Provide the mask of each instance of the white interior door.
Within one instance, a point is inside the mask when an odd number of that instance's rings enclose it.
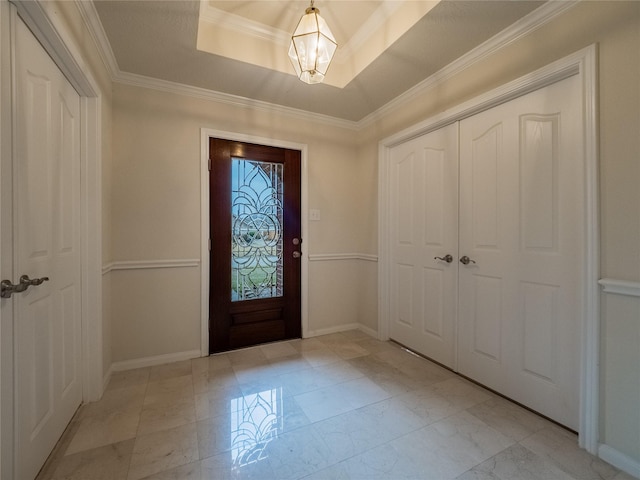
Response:
[[[450,368],[455,368],[455,328],[458,266],[457,257],[458,235],[457,226],[458,204],[458,124],[455,123],[392,148],[390,154],[391,232],[391,253],[390,338]]]
[[[16,478],[27,479],[34,478],[82,400],[81,369],[80,199],[80,149],[79,96],[22,21],[16,21],[15,53],[15,87],[16,95],[14,184],[14,273],[35,278],[49,277],[48,281],[13,295],[15,318],[15,394]]]
[[[459,265],[459,372],[573,429],[578,430],[579,400],[579,361],[584,245],[584,175],[580,79],[577,75],[463,120],[460,124],[460,255],[471,259],[467,265]]]

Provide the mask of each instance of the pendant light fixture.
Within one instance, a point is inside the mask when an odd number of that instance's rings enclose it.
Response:
[[[330,63],[337,48],[337,44],[334,37],[325,20],[320,16],[319,11],[314,5],[314,0],[311,0],[311,5],[306,10],[293,34],[288,54],[298,77],[304,82],[309,84],[322,83]]]

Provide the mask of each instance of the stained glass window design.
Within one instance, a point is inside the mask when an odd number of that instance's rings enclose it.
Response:
[[[232,158],[231,176],[232,180],[232,216],[231,301],[239,301],[264,298],[279,297],[283,295],[283,164]]]

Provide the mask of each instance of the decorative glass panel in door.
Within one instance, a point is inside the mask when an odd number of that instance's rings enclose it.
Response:
[[[232,157],[231,177],[232,185],[232,207],[231,226],[232,230],[231,281],[231,301],[237,301],[261,298],[281,297],[283,293],[283,239],[282,235],[283,223],[283,164],[263,162]]]
[[[215,352],[273,341],[300,337],[300,271],[301,267],[300,208],[300,151],[216,139],[210,139],[210,219],[212,248],[210,258],[210,351]]]

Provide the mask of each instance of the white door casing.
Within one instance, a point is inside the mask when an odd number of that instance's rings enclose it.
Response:
[[[460,265],[459,284],[458,350],[459,372],[573,429],[578,430],[580,339],[582,308],[582,290],[584,246],[584,173],[579,76],[568,78],[460,121],[460,255],[473,259],[468,265]]]
[[[458,213],[458,122],[392,147],[390,155],[390,203],[393,207],[391,218],[391,256],[390,337],[415,351],[426,353],[432,359],[455,370],[455,329],[458,263],[458,226],[456,221]]]
[[[23,22],[18,20],[15,33],[16,120],[14,183],[14,271],[34,278],[49,277],[48,281],[15,295],[15,362],[16,376],[15,427],[17,454],[16,473],[19,478],[34,478],[82,401],[81,302],[80,172],[80,97]]]
[[[599,330],[598,309],[598,225],[597,168],[596,61],[596,47],[591,46],[443,113],[411,127],[380,142],[379,157],[379,338],[387,340],[391,328],[392,266],[392,223],[393,213],[390,200],[392,188],[389,181],[391,174],[391,152],[396,145],[432,131],[456,121],[460,121],[534,91],[573,76],[578,79],[576,88],[582,115],[578,121],[583,150],[583,177],[577,179],[584,194],[582,216],[584,232],[581,251],[577,252],[582,266],[580,282],[579,307],[582,313],[578,321],[580,331],[576,332],[581,353],[577,375],[580,383],[579,394],[579,444],[596,455],[598,446],[598,338]],[[534,289],[528,296],[545,295],[547,291]],[[461,248],[460,256],[465,255]]]

